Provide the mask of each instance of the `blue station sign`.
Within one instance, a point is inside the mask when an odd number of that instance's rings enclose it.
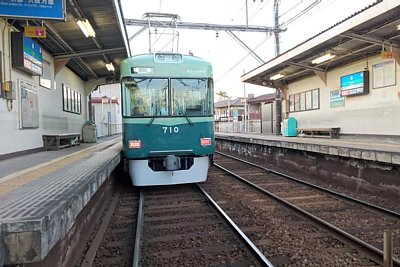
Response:
[[[65,0],[0,0],[0,17],[26,18],[37,19],[49,19],[64,20],[65,16]]]

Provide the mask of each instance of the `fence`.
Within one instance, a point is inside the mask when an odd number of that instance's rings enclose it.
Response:
[[[96,127],[97,137],[102,137],[109,136],[122,133],[122,124],[112,123],[106,123],[96,122]]]
[[[246,122],[246,130],[244,121],[233,121],[229,122],[223,121],[216,121],[215,124],[215,131],[218,132],[242,133],[261,133],[261,121],[259,120],[250,120]]]

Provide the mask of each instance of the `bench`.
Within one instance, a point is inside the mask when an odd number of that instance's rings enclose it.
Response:
[[[80,144],[81,134],[79,133],[68,133],[66,134],[47,134],[42,136],[44,147],[47,150],[58,150],[62,148],[69,147]]]
[[[332,139],[333,138],[339,138],[340,127],[329,127],[327,128],[297,128],[297,134],[299,137],[299,134],[303,134],[307,136],[316,137],[328,137]]]

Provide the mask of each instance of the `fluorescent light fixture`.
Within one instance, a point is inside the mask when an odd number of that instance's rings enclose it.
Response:
[[[275,75],[270,77],[270,80],[276,80],[284,77],[284,75],[279,73]]]
[[[328,53],[329,54],[326,54],[320,57],[313,60],[312,59],[312,64],[318,64],[329,60],[335,57],[336,57],[336,55]]]
[[[77,22],[78,25],[86,37],[95,37],[95,32],[92,27],[90,23],[87,19],[84,20],[78,19]]]
[[[112,63],[106,63],[105,65],[108,71],[114,71],[115,69]]]

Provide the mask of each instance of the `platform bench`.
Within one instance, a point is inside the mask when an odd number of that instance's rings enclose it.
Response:
[[[327,128],[297,128],[297,134],[299,137],[299,134],[305,134],[306,136],[315,137],[328,137],[332,139],[333,138],[339,138],[340,127],[329,127]]]
[[[44,145],[45,150],[60,150],[58,149],[69,147],[80,144],[81,134],[79,133],[69,133],[65,134],[47,134],[42,136]]]

